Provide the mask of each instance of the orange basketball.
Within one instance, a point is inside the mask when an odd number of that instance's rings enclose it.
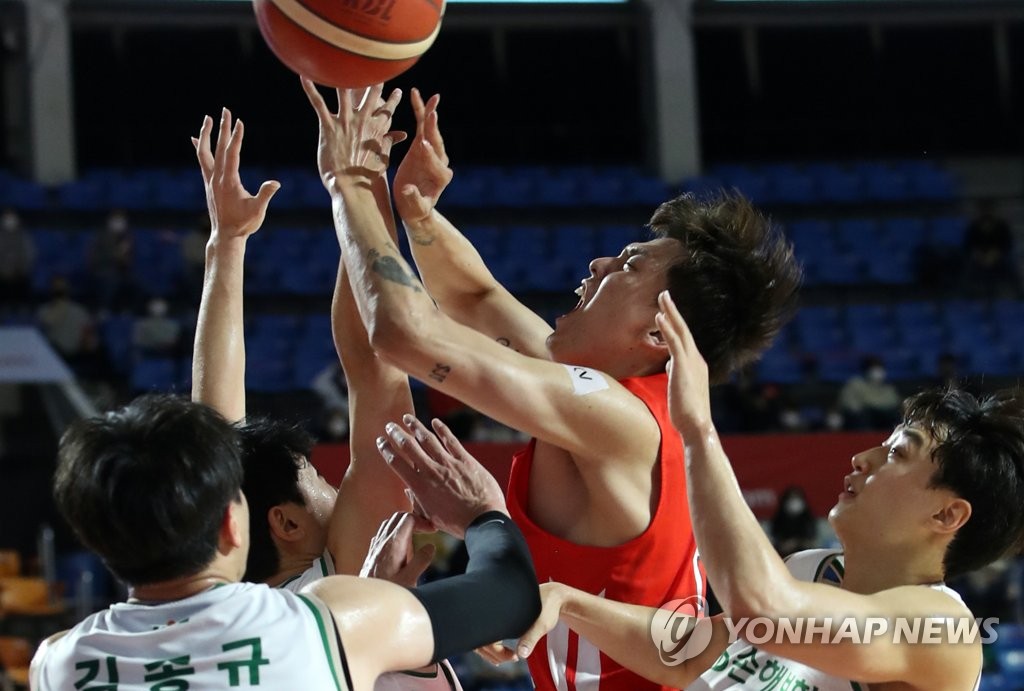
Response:
[[[253,0],[260,31],[272,51],[289,68],[323,85],[345,88],[357,88],[388,80],[410,68],[433,43],[439,31],[445,0]]]

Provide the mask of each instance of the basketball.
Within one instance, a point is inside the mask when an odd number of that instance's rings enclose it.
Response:
[[[389,80],[410,68],[433,43],[439,31],[444,9],[444,0],[254,0],[254,8],[261,33],[274,54],[290,69],[323,85],[342,88],[358,88]]]

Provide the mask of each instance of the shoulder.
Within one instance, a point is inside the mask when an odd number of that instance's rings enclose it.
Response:
[[[70,631],[66,630],[52,635],[41,642],[30,663],[30,688],[37,689],[41,689],[40,676],[48,655],[51,651],[53,647],[67,635]]]
[[[844,574],[844,556],[841,550],[819,549],[811,549],[797,552],[786,557],[785,564],[794,578],[803,582],[841,584]]]

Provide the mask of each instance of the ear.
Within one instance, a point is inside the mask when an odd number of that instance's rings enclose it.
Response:
[[[272,506],[267,513],[268,526],[272,534],[276,539],[288,542],[294,542],[302,539],[306,535],[302,524],[295,512],[301,509],[290,503],[285,503]]]
[[[655,328],[647,331],[643,338],[644,345],[657,350],[664,351],[667,356],[668,354],[668,345],[663,336],[662,332]]]
[[[971,504],[963,498],[956,497],[951,499],[937,512],[932,517],[932,528],[941,534],[954,534],[965,524],[972,514]]]
[[[238,501],[231,501],[226,507],[219,535],[219,551],[225,554],[242,546],[244,542],[244,537],[248,529],[247,518],[242,511],[243,503]]]

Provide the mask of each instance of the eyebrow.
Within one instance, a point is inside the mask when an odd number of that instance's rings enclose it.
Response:
[[[922,448],[925,444],[925,439],[921,432],[911,428],[905,427],[902,431],[909,439],[912,444],[918,449]]]

